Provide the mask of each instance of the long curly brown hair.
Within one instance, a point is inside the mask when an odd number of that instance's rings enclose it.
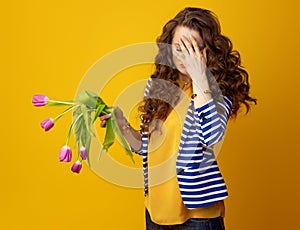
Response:
[[[143,105],[138,108],[142,113],[142,130],[145,131],[149,130],[149,124],[153,121],[164,121],[178,101],[180,97],[175,95],[179,95],[179,72],[174,66],[171,47],[172,41],[175,31],[178,26],[184,26],[194,30],[198,31],[205,44],[207,57],[207,67],[214,77],[224,96],[228,96],[232,101],[231,118],[235,118],[241,106],[244,105],[246,109],[246,114],[249,110],[252,103],[256,104],[256,99],[249,95],[250,84],[247,71],[241,65],[241,60],[239,52],[233,49],[232,43],[229,38],[221,34],[221,30],[219,22],[215,14],[210,11],[205,9],[188,7],[179,12],[174,18],[167,22],[163,29],[162,33],[156,40],[159,50],[155,60],[155,70],[151,77],[153,79],[161,79],[161,81],[152,81],[148,92],[143,101]]]

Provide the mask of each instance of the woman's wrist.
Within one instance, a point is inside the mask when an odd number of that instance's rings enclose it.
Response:
[[[211,90],[208,84],[202,84],[202,85],[198,83],[193,82],[193,93],[194,93],[192,97],[194,99],[194,103],[196,108],[201,106],[206,103],[210,100],[212,99]]]
[[[129,123],[125,117],[123,115],[122,122],[122,126],[121,124],[120,128],[123,134],[128,134],[130,131],[131,127]]]
[[[120,121],[119,126],[120,130],[128,143],[130,146],[130,148],[136,152],[141,148],[141,136],[140,132],[134,129],[127,120],[124,116],[120,119]]]

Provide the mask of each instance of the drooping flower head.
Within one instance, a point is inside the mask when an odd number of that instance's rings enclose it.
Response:
[[[70,147],[66,145],[65,146],[64,145],[60,151],[59,160],[65,162],[70,162],[72,158],[72,152]]]
[[[45,120],[41,122],[41,127],[46,131],[50,130],[54,125],[54,119],[50,118],[46,119]]]
[[[48,97],[44,95],[37,94],[33,96],[32,101],[33,105],[36,106],[45,106],[48,102]]]
[[[50,130],[58,120],[68,112],[73,111],[73,120],[70,125],[66,137],[65,144],[61,149],[59,155],[59,161],[64,162],[71,162],[72,158],[72,150],[68,145],[70,136],[73,130],[76,144],[79,148],[78,159],[72,166],[71,171],[75,173],[80,173],[82,166],[82,160],[89,160],[89,151],[91,139],[95,134],[93,125],[97,118],[102,114],[113,114],[113,117],[107,121],[105,137],[103,143],[103,147],[101,148],[100,155],[103,150],[108,151],[108,149],[114,142],[115,138],[114,127],[118,127],[117,121],[114,115],[114,109],[107,106],[103,100],[96,94],[88,90],[84,90],[77,96],[76,100],[68,100],[64,101],[58,100],[53,100],[44,95],[38,94],[34,95],[32,99],[33,106],[43,106],[47,105],[56,106],[67,106],[69,107],[55,117],[46,119],[40,123],[41,127],[46,131]],[[133,162],[132,153],[129,148],[127,142],[119,129],[116,129],[116,134],[124,147],[126,152],[131,158]]]
[[[86,160],[87,156],[86,148],[82,146],[80,149],[80,155],[82,159],[82,160]]]
[[[82,169],[82,164],[80,160],[77,160],[72,166],[71,171],[75,173],[80,173],[81,167]]]

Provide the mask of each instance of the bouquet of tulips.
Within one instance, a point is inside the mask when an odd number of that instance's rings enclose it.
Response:
[[[70,125],[66,136],[65,145],[60,149],[59,160],[62,162],[70,162],[72,159],[72,151],[69,145],[69,139],[72,132],[74,132],[76,145],[78,152],[77,159],[71,168],[71,172],[80,173],[82,166],[82,161],[86,159],[89,165],[89,150],[92,137],[95,137],[94,127],[93,124],[100,114],[106,114],[110,113],[113,115],[106,121],[106,131],[100,152],[100,155],[103,150],[108,151],[109,148],[114,142],[116,135],[133,162],[133,155],[129,147],[118,126],[113,107],[109,108],[100,97],[96,94],[87,90],[83,90],[75,100],[62,101],[50,100],[47,96],[38,94],[33,96],[32,101],[33,105],[38,107],[43,106],[67,106],[68,108],[54,118],[48,118],[41,122],[41,127],[46,131],[50,130],[60,118],[68,112],[73,111],[73,120]]]

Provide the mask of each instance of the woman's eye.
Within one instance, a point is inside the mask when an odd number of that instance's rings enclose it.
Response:
[[[180,47],[176,47],[176,51],[179,52],[181,52],[182,51]]]

